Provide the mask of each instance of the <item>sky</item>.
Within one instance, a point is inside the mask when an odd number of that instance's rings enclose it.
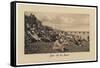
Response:
[[[46,26],[52,27],[53,29],[57,29],[65,31],[89,31],[89,15],[87,14],[69,14],[65,13],[67,14],[63,13],[65,14],[61,13],[48,13],[38,12],[34,12],[36,13],[32,13],[41,21],[42,21],[42,24]]]

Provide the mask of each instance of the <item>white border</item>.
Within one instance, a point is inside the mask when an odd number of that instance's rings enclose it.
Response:
[[[35,6],[70,7],[70,8],[88,8],[88,9],[95,9],[95,7],[80,7],[80,6],[74,6],[74,5],[73,6],[70,6],[68,5],[68,6],[64,6],[64,5],[49,5],[49,4],[47,5],[47,4],[35,4],[35,3],[34,4],[31,4],[31,3],[16,3],[16,25],[17,27],[16,27],[16,48],[17,50],[16,50],[16,55],[17,57],[16,57],[16,65],[31,65],[32,64],[32,65],[36,65],[36,64],[52,64],[52,63],[70,63],[70,62],[84,62],[84,61],[95,61],[95,60],[74,60],[74,61],[56,61],[56,62],[40,62],[40,63],[26,63],[26,64],[24,63],[24,64],[18,64],[18,60],[17,59],[18,59],[18,44],[17,43],[18,43],[18,38],[17,37],[18,37],[18,29],[17,28],[18,28],[18,5],[23,4],[23,5],[35,5]],[[95,26],[96,26],[96,23],[95,23]],[[95,27],[95,30],[96,30],[96,27]],[[67,4],[66,5],[67,5]],[[96,17],[95,17],[96,18]],[[95,40],[96,41],[96,40]]]

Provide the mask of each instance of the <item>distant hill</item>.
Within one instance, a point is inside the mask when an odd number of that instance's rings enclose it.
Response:
[[[30,42],[39,41],[48,41],[46,42],[55,41],[56,40],[59,34],[56,32],[60,30],[55,30],[50,27],[42,25],[42,22],[36,18],[36,16],[31,14],[30,16],[25,15],[25,32],[26,40],[29,41],[30,39]],[[35,36],[37,36],[37,38],[34,37]],[[33,34],[33,37],[32,36]],[[38,40],[38,38],[39,38],[39,39]]]

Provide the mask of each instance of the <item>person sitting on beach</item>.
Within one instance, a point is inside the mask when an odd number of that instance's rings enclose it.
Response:
[[[60,40],[56,40],[54,43],[53,50],[59,50],[63,52],[64,52],[64,40],[62,39],[58,39]]]

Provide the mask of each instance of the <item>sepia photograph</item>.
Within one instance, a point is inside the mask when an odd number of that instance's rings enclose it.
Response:
[[[24,16],[25,30],[24,39],[25,37],[25,48],[24,46],[25,52],[23,53],[27,54],[44,53],[59,53],[63,52],[61,53],[68,52],[89,52],[90,41],[89,37],[90,39],[89,32],[89,14],[65,14],[59,13],[61,14],[56,13],[52,13],[30,12],[24,12]]]

